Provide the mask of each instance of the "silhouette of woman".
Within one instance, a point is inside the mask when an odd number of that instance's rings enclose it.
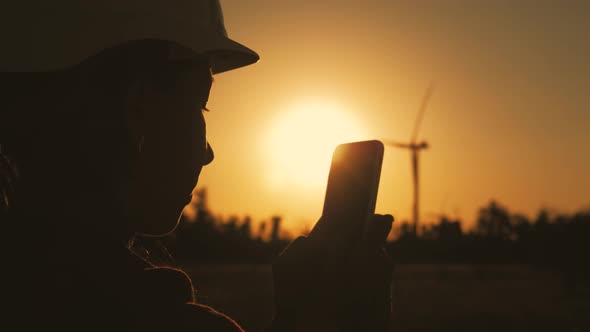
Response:
[[[227,38],[218,1],[194,0],[169,9],[166,2],[151,0],[140,4],[103,1],[94,5],[57,1],[24,10],[18,3],[2,23],[2,34],[19,34],[6,36],[6,54],[0,55],[2,103],[0,107],[0,212],[3,228],[4,265],[12,267],[4,275],[5,306],[10,308],[4,324],[17,324],[21,330],[45,329],[74,330],[169,330],[242,331],[232,319],[211,308],[195,303],[192,281],[180,270],[156,266],[129,250],[135,235],[161,236],[173,231],[203,168],[213,160],[213,152],[207,141],[204,114],[214,74],[244,66],[258,60],[256,53]],[[297,239],[275,264],[276,314],[269,331],[320,330],[387,330],[389,318],[388,295],[392,267],[380,248],[391,226],[392,216],[373,216],[374,234],[343,260],[337,262],[317,253],[323,245],[305,238]],[[59,16],[45,29],[19,30],[18,12],[23,17],[35,17],[41,28],[51,12]],[[337,241],[328,242],[331,248],[338,248]],[[29,40],[27,45],[16,41]]]

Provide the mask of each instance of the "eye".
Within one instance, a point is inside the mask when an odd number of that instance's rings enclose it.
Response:
[[[202,111],[206,112],[210,112],[210,109],[207,108],[207,104],[205,103],[201,105],[200,108]]]
[[[208,98],[203,97],[205,96],[199,96],[197,100],[197,106],[198,106],[200,110],[208,112],[210,111],[207,106],[208,102]]]

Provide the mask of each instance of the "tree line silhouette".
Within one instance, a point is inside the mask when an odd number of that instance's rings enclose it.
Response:
[[[587,238],[590,234],[590,209],[568,215],[553,213],[544,209],[533,219],[521,214],[509,212],[508,208],[493,200],[480,209],[474,228],[464,230],[462,220],[441,216],[437,222],[422,226],[418,234],[414,234],[412,225],[408,222],[401,222],[395,226],[396,239],[388,243],[387,249],[397,263],[452,264],[527,264],[565,272],[573,278],[588,277],[589,265],[586,256],[590,249],[590,242]],[[262,222],[254,229],[252,218],[248,216],[240,218],[234,216],[227,218],[218,217],[208,207],[206,189],[200,189],[191,207],[195,214],[192,218],[184,217],[175,231],[163,239],[157,240],[157,246],[167,247],[177,260],[205,263],[270,263],[293,238],[281,229],[281,216],[274,216]],[[147,248],[155,246],[147,241],[141,241],[141,245]],[[157,250],[145,248],[153,254]]]
[[[535,219],[530,219],[523,214],[511,214],[507,208],[492,200],[488,205],[480,209],[475,226],[467,231],[463,231],[461,220],[453,220],[443,215],[438,222],[422,228],[421,234],[417,237],[410,231],[411,227],[406,223],[400,224],[398,239],[390,244],[399,259],[409,262],[441,263],[528,263],[536,265],[564,265],[570,260],[582,263],[582,254],[589,252],[589,242],[585,238],[590,232],[590,210],[581,211],[571,215],[552,213],[545,209],[540,210]]]

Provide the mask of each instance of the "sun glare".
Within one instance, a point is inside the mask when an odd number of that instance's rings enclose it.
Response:
[[[335,103],[315,101],[298,104],[290,108],[279,116],[273,126],[268,139],[267,152],[271,159],[272,168],[269,174],[269,179],[273,185],[281,186],[316,187],[322,187],[326,185],[332,153],[338,144],[364,139],[366,135],[357,121],[341,106]]]

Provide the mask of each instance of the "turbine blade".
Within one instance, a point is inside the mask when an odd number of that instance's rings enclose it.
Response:
[[[431,82],[428,87],[424,96],[420,107],[418,111],[417,118],[415,124],[414,130],[411,139],[411,144],[415,143],[417,138],[422,121],[423,115],[427,107],[433,92],[434,88],[434,83]]]
[[[400,148],[409,148],[411,147],[410,144],[397,142],[396,141],[386,140],[381,140],[385,143],[384,144]]]

